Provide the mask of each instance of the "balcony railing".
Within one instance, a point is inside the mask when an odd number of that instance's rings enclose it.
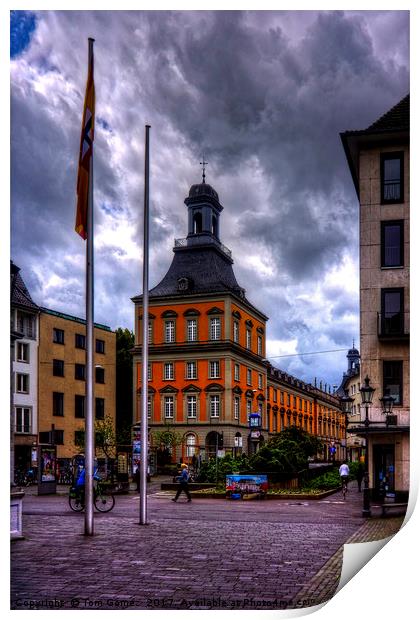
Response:
[[[174,247],[184,247],[196,245],[204,242],[198,235],[197,241],[193,238],[179,238],[174,240]],[[219,248],[227,257],[232,258],[232,253],[230,249],[220,242],[212,238],[211,242]]]

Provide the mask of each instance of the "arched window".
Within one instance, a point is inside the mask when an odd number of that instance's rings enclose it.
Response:
[[[186,435],[186,456],[189,457],[193,457],[195,453],[196,443],[196,438],[194,434],[190,433]]]
[[[202,231],[202,216],[201,212],[198,212],[194,214],[193,219],[193,232],[194,234],[201,233]]]

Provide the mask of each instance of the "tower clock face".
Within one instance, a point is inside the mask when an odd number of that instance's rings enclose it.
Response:
[[[189,284],[188,278],[182,277],[178,279],[178,289],[179,291],[183,291],[188,290]]]

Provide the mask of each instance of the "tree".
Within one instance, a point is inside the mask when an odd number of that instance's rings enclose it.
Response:
[[[116,332],[116,428],[118,437],[122,440],[120,443],[131,444],[131,427],[133,423],[133,391],[132,352],[135,342],[134,333],[126,328],[117,328]]]
[[[250,460],[250,465],[255,471],[266,472],[279,472],[296,473],[307,468],[308,464],[308,458],[317,454],[322,444],[316,437],[294,426],[292,426],[271,438],[260,449]]]
[[[152,436],[153,445],[157,447],[157,455],[158,465],[165,465],[171,463],[172,453],[177,445],[181,445],[183,440],[183,435],[167,425],[166,429],[159,431],[153,431]]]
[[[107,458],[116,458],[117,439],[113,420],[111,416],[105,416],[104,420],[95,420],[94,426],[95,440],[95,451],[102,451]],[[75,441],[75,445],[78,450],[84,452],[85,448],[85,429],[79,429],[76,435]]]

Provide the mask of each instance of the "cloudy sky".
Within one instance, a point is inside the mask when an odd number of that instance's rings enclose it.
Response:
[[[337,385],[346,367],[346,350],[358,342],[358,203],[338,132],[365,128],[409,93],[409,11],[173,11],[158,11],[71,11],[11,12],[11,255],[38,305],[84,317],[85,242],[74,232],[76,175],[82,110],[87,71],[87,38],[95,38],[96,129],[94,153],[95,205],[95,320],[113,327],[133,327],[133,296],[141,292],[144,125],[151,124],[151,219],[150,288],[158,283],[170,266],[174,238],[187,235],[187,212],[183,201],[191,185],[201,181],[200,157],[205,154],[208,181],[216,190],[223,205],[220,239],[233,251],[235,274],[251,302],[270,317],[267,330],[267,355],[274,364],[307,381],[319,380]],[[295,355],[327,351],[314,355]]]

